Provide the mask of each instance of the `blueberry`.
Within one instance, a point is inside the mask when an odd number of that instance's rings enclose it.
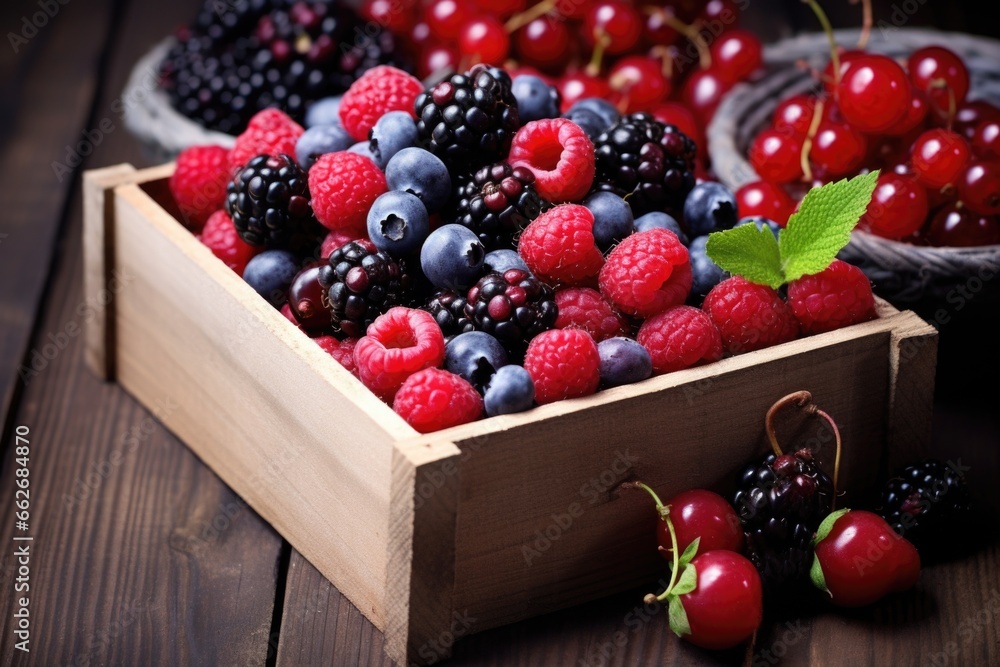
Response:
[[[430,233],[420,250],[420,261],[422,270],[431,283],[440,289],[467,290],[475,283],[481,274],[485,256],[485,249],[475,233],[460,224],[447,224]]]
[[[309,128],[323,125],[340,124],[339,111],[341,101],[341,96],[323,98],[310,105],[305,116],[305,125]]]
[[[309,128],[297,140],[295,150],[297,160],[302,168],[307,171],[321,154],[346,150],[354,143],[349,134],[339,125],[318,125]]]
[[[587,110],[597,115],[601,119],[605,131],[620,121],[621,115],[615,105],[605,99],[593,97],[579,100],[571,106],[567,113],[569,114],[576,110]]]
[[[568,111],[563,117],[570,120],[579,126],[592,141],[597,139],[607,128],[603,119],[594,112],[587,109],[578,109]]]
[[[370,134],[369,149],[376,158],[376,164],[384,170],[389,160],[402,149],[416,145],[418,138],[416,124],[410,114],[404,111],[394,111],[385,114],[377,121]]]
[[[488,416],[494,416],[502,414],[509,414],[526,411],[534,405],[535,387],[529,374],[523,367],[514,365],[506,365],[498,370],[486,388],[484,399],[485,410]]]
[[[702,297],[725,278],[725,272],[708,257],[705,251],[708,236],[699,236],[692,241],[689,247],[689,258],[692,275],[692,283],[691,294],[698,297]]]
[[[464,378],[482,393],[497,370],[507,365],[508,360],[506,350],[496,338],[486,332],[473,331],[456,335],[446,346],[444,365],[447,370]]]
[[[531,75],[519,75],[513,78],[511,91],[517,101],[518,113],[521,123],[550,118],[559,117],[560,97],[558,91],[544,82],[541,78]]]
[[[362,155],[368,158],[377,165],[378,161],[376,155],[372,152],[369,141],[363,141],[352,144],[347,150],[350,152]]]
[[[448,169],[440,159],[422,148],[410,147],[401,150],[390,159],[385,170],[389,190],[400,190],[412,193],[422,200],[429,213],[435,213],[446,204],[451,195],[452,184]]]
[[[758,229],[763,229],[765,225],[771,230],[775,237],[777,239],[782,228],[778,223],[766,218],[759,216],[754,217],[747,217],[740,219],[736,226],[740,226],[752,223],[756,225]]]
[[[600,361],[600,376],[602,384],[606,386],[616,386],[638,382],[648,378],[652,373],[652,363],[649,353],[643,346],[633,339],[622,337],[613,337],[600,342],[598,346]]]
[[[660,228],[666,229],[677,235],[682,244],[688,246],[688,239],[677,220],[670,215],[662,212],[649,212],[635,219],[634,223],[635,231],[640,232],[648,231],[649,229]]]
[[[484,264],[484,272],[504,273],[508,270],[515,269],[524,271],[529,274],[531,273],[526,264],[519,254],[515,251],[510,249],[499,249],[488,252],[485,257]]]
[[[250,260],[243,273],[243,278],[253,289],[270,303],[277,307],[283,304],[287,299],[287,290],[300,269],[298,260],[294,254],[287,250],[264,250]]]
[[[597,192],[585,198],[583,205],[590,210],[594,217],[593,232],[597,246],[605,251],[616,243],[621,241],[634,230],[632,212],[629,204],[616,194],[609,192]]]
[[[735,197],[731,191],[719,182],[703,182],[696,185],[687,196],[684,205],[684,220],[688,230],[692,236],[706,235],[712,232],[732,228],[737,221],[737,209]]]
[[[368,235],[377,248],[396,256],[406,256],[417,252],[430,232],[428,213],[419,198],[407,192],[392,191],[379,195],[368,212],[367,223]]]

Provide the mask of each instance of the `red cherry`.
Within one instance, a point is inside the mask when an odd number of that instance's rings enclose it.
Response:
[[[912,90],[905,71],[893,60],[887,56],[870,55],[854,60],[838,86],[836,95],[840,112],[849,124],[866,133],[882,133],[895,125],[905,116],[911,102]]]
[[[685,82],[682,93],[682,100],[692,111],[703,126],[707,126],[710,121],[723,97],[729,90],[733,84],[726,81],[713,69],[699,69],[691,74]]]
[[[917,90],[926,94],[934,105],[939,109],[945,111],[949,110],[952,95],[956,106],[964,102],[970,86],[969,73],[962,59],[952,51],[941,46],[929,46],[917,50],[910,54],[907,63],[910,79]],[[938,84],[943,82],[944,88]]]
[[[744,538],[741,523],[733,508],[726,499],[711,491],[699,489],[695,489],[678,494],[666,504],[670,507],[670,516],[676,535],[678,547],[682,553],[696,538],[700,538],[698,554],[719,549],[738,552],[742,551]],[[659,545],[665,549],[660,553],[666,558],[673,558],[671,537],[666,522],[660,520],[657,524],[657,537]]]
[[[445,70],[453,70],[457,68],[461,58],[459,54],[453,49],[443,45],[428,45],[421,53],[417,61],[417,70],[418,76],[422,79],[426,79],[438,72]]]
[[[498,17],[505,20],[525,9],[527,5],[527,0],[472,0],[472,4],[483,14],[487,14]]]
[[[656,11],[650,11],[646,16],[644,27],[644,36],[649,44],[669,46],[676,43],[681,35],[669,21],[670,17],[675,17],[676,13],[673,7],[665,6],[655,8]]]
[[[630,50],[637,44],[642,33],[643,21],[638,11],[631,5],[619,0],[604,0],[595,4],[588,10],[584,19],[583,37],[591,46],[595,45],[602,36],[606,35],[609,40],[605,49],[606,53],[612,55],[622,54]]]
[[[514,44],[516,50],[523,62],[554,73],[564,68],[571,54],[571,34],[565,22],[548,16],[543,16],[532,21],[514,34]]]
[[[883,518],[871,512],[852,510],[841,510],[830,515],[821,525],[817,535],[818,541],[815,547],[815,558],[822,570],[822,580],[835,605],[847,607],[865,606],[877,601],[889,593],[908,590],[916,584],[920,571],[920,557],[912,544],[894,531]],[[833,521],[827,534],[822,535],[828,521]]]
[[[986,101],[976,100],[964,104],[958,107],[951,128],[955,132],[962,135],[971,140],[977,126],[982,122],[986,120],[1000,121],[1000,109]]]
[[[734,83],[747,78],[761,66],[763,61],[761,42],[756,36],[745,30],[735,29],[726,32],[719,36],[713,43],[710,50],[712,61],[712,65],[727,82]]]
[[[788,219],[795,209],[796,203],[784,189],[774,183],[763,181],[755,181],[744,185],[735,192],[739,217],[764,217],[785,227]]]
[[[855,172],[862,164],[868,151],[865,136],[847,124],[823,122],[819,127],[813,141],[809,156],[811,161],[831,179]]]
[[[787,183],[802,178],[801,154],[803,141],[801,137],[789,133],[768,129],[758,134],[751,145],[749,152],[749,160],[752,167],[764,180],[774,183]]]
[[[688,620],[691,633],[681,637],[700,647],[713,650],[732,648],[748,639],[760,625],[763,609],[760,577],[754,565],[743,556],[732,551],[716,550],[699,554],[690,562],[697,572],[697,584],[694,591],[679,596]]]
[[[360,13],[366,20],[373,21],[386,28],[398,36],[408,33],[416,23],[416,12],[414,2],[400,2],[400,0],[365,0],[360,9]]]
[[[983,215],[995,215],[1000,214],[1000,162],[994,161],[980,161],[976,160],[969,163],[957,182],[957,197],[970,211]]]
[[[927,130],[917,138],[912,147],[912,162],[915,176],[920,183],[929,188],[940,188],[956,180],[969,158],[970,150],[967,141],[956,133],[941,129]]]
[[[612,90],[618,92],[626,103],[626,113],[647,109],[667,97],[671,89],[670,79],[665,78],[660,60],[635,55],[622,57],[608,73],[608,80]]]
[[[571,0],[573,1],[560,0],[556,6],[557,12],[566,18],[576,21],[582,21],[588,12],[598,0]]]
[[[838,58],[840,66],[840,77],[842,81],[850,71],[854,64],[859,60],[868,56],[867,52],[859,50],[847,50],[838,53]],[[822,75],[822,79],[827,93],[832,97],[836,95],[835,81],[832,58],[827,64]]]
[[[453,41],[463,25],[473,17],[473,8],[464,0],[436,0],[425,9],[424,19],[433,34],[440,40]]]
[[[942,209],[935,215],[930,224],[926,236],[928,242],[935,246],[968,247],[987,245],[992,245],[1000,243],[1000,226],[995,216],[983,216],[975,214],[967,209],[949,206]]]
[[[720,25],[724,28],[734,28],[738,26],[738,22],[740,10],[735,1],[736,0],[709,0],[697,16],[701,23],[707,26],[716,25]]]
[[[972,150],[978,155],[985,158],[996,158],[1000,157],[1000,121],[996,120],[984,120],[976,126],[971,139]]]
[[[797,134],[806,135],[812,122],[817,98],[806,94],[800,94],[789,98],[780,103],[773,114],[772,127],[778,130],[789,130]]]
[[[413,53],[419,53],[424,47],[430,43],[433,37],[428,24],[421,20],[413,25],[408,34],[408,44]]]
[[[912,132],[924,124],[928,113],[928,104],[922,93],[914,92],[906,112],[902,118],[894,125],[885,132],[893,136],[901,136]]]
[[[480,16],[464,24],[459,35],[459,53],[471,58],[472,63],[484,63],[494,65],[499,65],[505,60],[509,52],[510,42],[509,36],[501,22],[495,18],[487,16]]]
[[[892,239],[898,239],[911,235],[922,227],[927,218],[929,209],[927,195],[925,189],[911,177],[889,172],[880,173],[874,193],[866,211],[860,219],[859,226],[879,236]]]
[[[582,71],[577,71],[564,76],[559,83],[559,91],[562,98],[561,111],[565,112],[579,99],[594,97],[607,98],[611,93],[610,87],[604,78],[589,75]]]

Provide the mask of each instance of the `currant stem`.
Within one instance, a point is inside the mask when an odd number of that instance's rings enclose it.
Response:
[[[823,100],[818,99],[814,107],[814,111],[806,137],[804,141],[800,157],[801,166],[804,178],[807,182],[811,182],[813,176],[809,159],[813,142],[823,115],[824,104]]]
[[[668,80],[672,80],[673,76],[673,60],[668,47],[660,45],[652,47],[649,52],[649,56],[661,60],[661,71],[664,77]]]
[[[862,27],[857,46],[860,51],[865,49],[870,38],[871,32],[873,25],[873,16],[871,0],[861,0],[863,12]],[[852,3],[856,4],[858,0],[851,0]]]
[[[833,64],[834,82],[834,91],[839,86],[841,75],[839,54],[832,27],[826,14],[815,0],[801,0],[810,7],[821,24],[828,40],[831,53],[831,60]]]
[[[675,585],[678,578],[679,562],[680,557],[676,532],[669,515],[669,506],[664,505],[654,490],[640,480],[632,483],[635,488],[641,488],[650,494],[656,504],[656,508],[660,517],[666,524],[671,537],[671,545],[673,565],[670,580],[664,592],[658,596],[649,594],[644,597],[644,602],[651,603],[657,601],[663,602],[671,592]]]
[[[604,53],[611,42],[611,38],[608,36],[603,27],[598,27],[595,31],[595,35],[596,41],[592,57],[585,69],[585,73],[591,76],[599,76]]]
[[[953,89],[944,78],[936,78],[929,81],[928,88],[943,88],[947,90],[948,94],[948,113],[946,127],[947,131],[952,131],[953,121],[957,111],[957,105]]]
[[[673,14],[665,10],[661,10],[661,18],[665,23],[679,32],[689,39],[695,46],[698,51],[699,57],[699,64],[702,69],[708,69],[712,63],[710,49],[697,24],[689,25],[676,18]]]
[[[542,1],[522,12],[511,17],[504,25],[506,32],[510,34],[538,18],[550,12],[556,7],[558,0],[542,0]]]
[[[812,399],[810,392],[803,390],[786,395],[777,401],[771,406],[766,414],[765,421],[765,427],[772,449],[777,456],[782,456],[783,452],[778,443],[775,431],[774,422],[775,414],[782,408],[792,403],[796,403],[800,407],[808,406]]]

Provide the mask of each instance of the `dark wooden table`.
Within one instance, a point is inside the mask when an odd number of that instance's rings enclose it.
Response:
[[[186,448],[117,385],[99,382],[83,368],[80,330],[89,310],[81,294],[81,170],[127,161],[139,166],[150,164],[124,128],[119,111],[121,91],[130,65],[161,36],[192,16],[198,1],[78,0],[4,0],[0,22],[7,43],[0,47],[0,383],[3,465],[0,481],[0,591],[0,654],[4,664],[115,665],[180,664],[226,665],[385,664],[382,635],[346,599]],[[661,614],[647,618],[629,615],[642,599],[639,590],[460,640],[452,664],[500,665],[723,664],[944,665],[1000,664],[1000,541],[993,535],[979,549],[925,569],[919,588],[863,610],[843,612],[828,609],[775,620],[763,628],[754,652],[707,653],[675,640]],[[996,402],[996,317],[984,309],[974,319],[969,309],[945,327],[934,436],[935,453],[967,465],[975,490],[995,511],[1000,470],[1000,425]],[[15,650],[14,588],[20,575],[14,542],[15,432],[20,426],[30,430],[30,654]],[[788,14],[774,14],[782,3],[754,0],[747,19],[772,38],[796,24],[812,28],[794,3],[785,3]],[[977,25],[961,3],[927,3],[912,20],[954,29]],[[970,390],[970,377],[985,378],[988,392]]]

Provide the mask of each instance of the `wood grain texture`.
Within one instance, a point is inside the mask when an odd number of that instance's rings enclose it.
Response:
[[[891,471],[913,460],[929,455],[931,438],[938,337],[938,331],[911,312],[893,333],[890,343],[890,390],[887,435],[887,469]]]

